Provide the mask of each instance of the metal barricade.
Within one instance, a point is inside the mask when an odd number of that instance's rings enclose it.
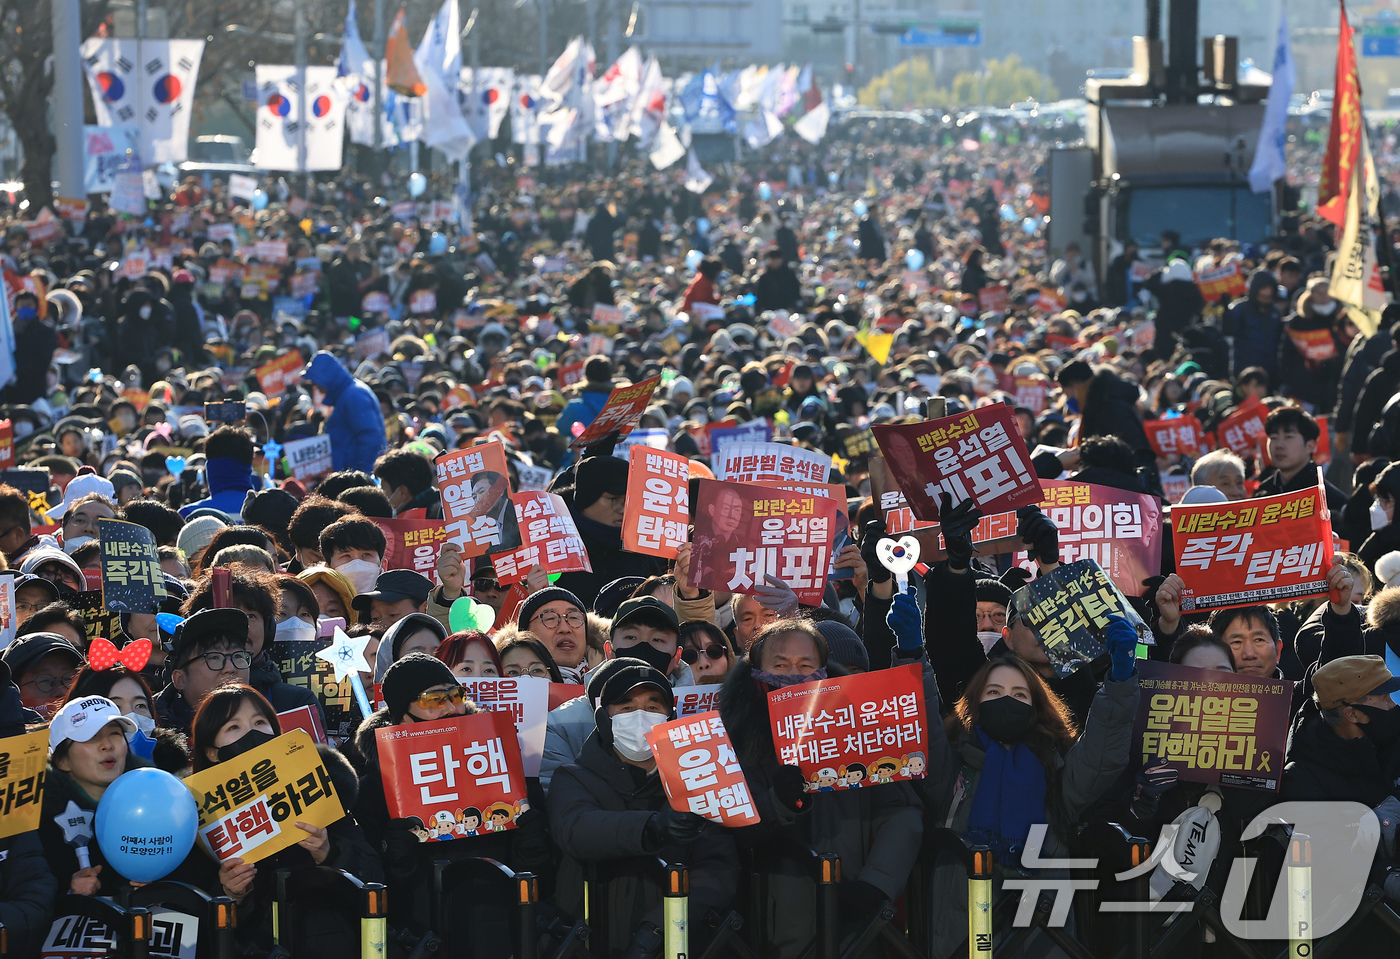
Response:
[[[211,896],[195,886],[179,882],[160,880],[135,888],[126,887],[123,891],[124,904],[144,907],[152,911],[161,905],[199,918],[200,924],[199,948],[202,956],[207,948],[213,959],[231,959],[237,951],[236,939],[237,911],[233,900],[225,895]]]

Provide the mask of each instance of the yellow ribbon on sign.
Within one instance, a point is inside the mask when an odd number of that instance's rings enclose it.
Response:
[[[29,504],[30,508],[39,518],[44,525],[53,525],[52,520],[48,517],[47,512],[48,507],[46,494],[33,491],[29,491]]]

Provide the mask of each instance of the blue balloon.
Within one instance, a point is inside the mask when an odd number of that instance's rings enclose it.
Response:
[[[1000,207],[1000,213],[1001,219],[1005,222],[1013,222],[1018,218],[1015,209],[1008,203],[1003,203]]]
[[[685,259],[686,268],[693,271],[697,269],[703,258],[703,254],[697,249],[692,248],[687,253]]]
[[[858,217],[864,217],[868,212],[868,206],[864,200],[858,198],[853,205],[853,212]]]
[[[922,269],[925,263],[925,255],[918,249],[911,249],[906,252],[905,260],[907,268],[912,271],[917,271]]]
[[[447,238],[444,234],[437,232],[433,232],[429,241],[429,251],[430,255],[441,255],[445,253],[448,245]]]
[[[419,197],[425,192],[427,184],[426,178],[420,173],[415,172],[410,175],[408,182],[408,187],[410,195],[415,198]]]
[[[704,234],[709,233],[711,226],[710,221],[705,217],[699,217],[696,222],[696,226],[699,233]]]
[[[767,181],[761,181],[757,187],[757,191],[760,198],[765,202],[771,200],[773,193],[771,186]]]
[[[267,207],[269,199],[266,193],[261,188],[254,191],[251,200],[251,205],[255,210],[260,211]]]
[[[106,790],[98,804],[95,825],[96,840],[108,864],[124,878],[138,882],[152,882],[167,876],[186,859],[194,844],[198,826],[198,809],[193,795],[179,779],[167,772],[152,768],[140,768],[123,773]]]
[[[1023,232],[1028,235],[1034,235],[1039,225],[1036,219],[1031,217],[1025,217],[1021,224]]]

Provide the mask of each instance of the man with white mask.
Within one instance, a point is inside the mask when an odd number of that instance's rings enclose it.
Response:
[[[320,551],[327,565],[341,574],[354,588],[356,595],[372,593],[375,589],[387,549],[387,541],[381,528],[372,521],[360,515],[352,515],[333,522],[322,531],[320,538]]]

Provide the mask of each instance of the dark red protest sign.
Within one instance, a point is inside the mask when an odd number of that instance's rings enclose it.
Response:
[[[493,554],[492,560],[499,582],[504,585],[512,585],[524,579],[532,566],[540,565],[548,574],[575,571],[592,571],[588,553],[566,504],[557,494],[541,492],[511,493],[522,542],[519,548]]]
[[[1161,573],[1162,508],[1157,497],[1073,481],[1041,480],[1046,489],[1041,508],[1059,529],[1060,561],[1067,564],[1086,559],[1094,560],[1124,593],[1137,596],[1143,589],[1143,580]],[[1035,570],[1025,549],[1016,554],[1015,562],[1024,568]]]
[[[832,678],[778,689],[768,693],[769,716],[779,763],[801,767],[809,792],[835,791],[924,778],[927,772],[927,737],[922,675],[917,663],[874,672]]]
[[[658,774],[673,810],[697,814],[726,827],[740,827],[757,823],[760,819],[732,744],[718,712],[711,711],[661,724],[648,732],[646,736],[654,757]]]
[[[383,566],[383,570],[400,569],[412,570],[429,578],[436,585],[440,584],[436,571],[436,564],[443,545],[448,540],[443,520],[400,518],[393,519],[373,518],[374,522],[383,530],[386,540],[386,551]]]
[[[1177,769],[1180,780],[1278,791],[1287,741],[1294,682],[1143,660],[1137,663],[1141,693],[1133,733],[1135,757],[1143,767],[1165,764]]]
[[[837,508],[835,501],[817,496],[738,483],[700,480],[698,484],[694,543],[691,555],[691,586],[752,595],[764,582],[765,575],[774,575],[789,585],[804,605],[819,606],[825,588]]]
[[[1205,443],[1205,432],[1199,420],[1195,416],[1188,415],[1169,419],[1148,420],[1143,423],[1151,447],[1158,456],[1173,457],[1182,455],[1195,458],[1209,451]]]
[[[1333,555],[1332,530],[1324,494],[1316,486],[1306,490],[1236,502],[1198,506],[1174,506],[1170,512],[1177,573],[1184,581],[1181,604],[1182,611],[1207,610],[1295,600],[1329,593],[1326,577]]]
[[[516,828],[514,819],[528,807],[521,755],[512,717],[508,712],[489,711],[449,719],[379,728],[376,735],[382,781],[390,817],[416,819],[420,825],[414,828],[420,841],[456,839]]]
[[[872,428],[884,457],[886,470],[896,480],[916,518],[927,521],[939,519],[939,497],[946,492],[955,504],[971,498],[984,514],[1009,511],[1039,502],[1044,496],[1012,409],[1004,404],[994,404],[963,414],[911,425],[877,426]]]
[[[0,421],[0,469],[8,469],[14,467],[14,439],[12,421],[8,418]]]
[[[571,449],[581,449],[603,440],[611,435],[618,439],[632,432],[638,424],[656,387],[660,382],[660,376],[655,376],[632,385],[614,389],[605,405],[591,424],[569,444]]]
[[[1269,410],[1257,397],[1251,397],[1220,422],[1216,430],[1219,445],[1241,455],[1251,452],[1265,441],[1264,424]]]

